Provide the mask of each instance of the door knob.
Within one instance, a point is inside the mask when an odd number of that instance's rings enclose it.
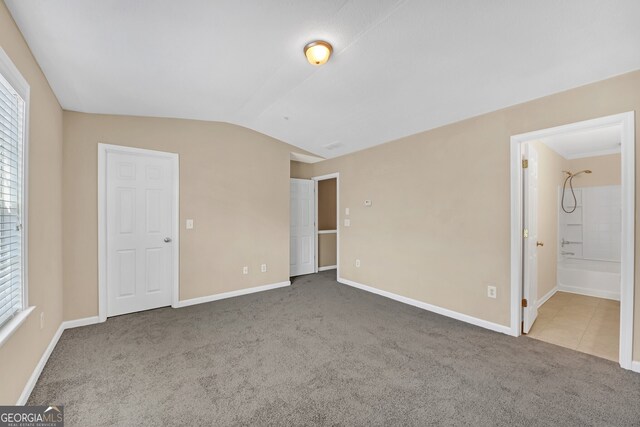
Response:
[[[544,243],[539,241],[537,241],[536,246],[544,246]]]
[[[168,243],[172,241],[173,240],[169,237],[165,237],[164,240],[165,243]]]

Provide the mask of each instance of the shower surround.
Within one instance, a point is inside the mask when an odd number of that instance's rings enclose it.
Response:
[[[617,185],[575,188],[576,203],[570,193],[566,191],[564,203],[570,212],[575,205],[575,210],[571,213],[564,212],[561,207],[561,191],[559,191],[558,205],[559,215],[559,239],[557,285],[560,290],[616,300],[620,299],[621,222],[621,187]]]

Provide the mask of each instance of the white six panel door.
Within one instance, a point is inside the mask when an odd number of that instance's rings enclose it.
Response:
[[[151,155],[108,152],[106,162],[106,186],[107,198],[106,202],[107,270],[107,317],[170,305],[172,300],[173,266],[173,238],[172,233],[173,209],[173,185],[174,173],[171,159]]]
[[[291,228],[290,233],[290,276],[296,276],[315,272],[315,204],[314,181],[301,179],[291,179],[290,190],[290,206],[291,210],[290,215]]]

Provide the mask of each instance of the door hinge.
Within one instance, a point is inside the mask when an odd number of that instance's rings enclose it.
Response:
[[[522,299],[522,307],[524,308],[528,307],[528,300],[526,299]]]
[[[528,168],[528,159],[523,159],[522,162],[522,168],[524,169]]]
[[[524,238],[528,238],[529,234],[529,231],[526,227],[523,231],[523,236]]]

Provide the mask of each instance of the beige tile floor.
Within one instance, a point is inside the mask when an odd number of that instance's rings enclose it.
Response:
[[[558,292],[539,308],[537,319],[527,336],[533,338],[618,362],[620,302],[616,301],[562,292]]]

